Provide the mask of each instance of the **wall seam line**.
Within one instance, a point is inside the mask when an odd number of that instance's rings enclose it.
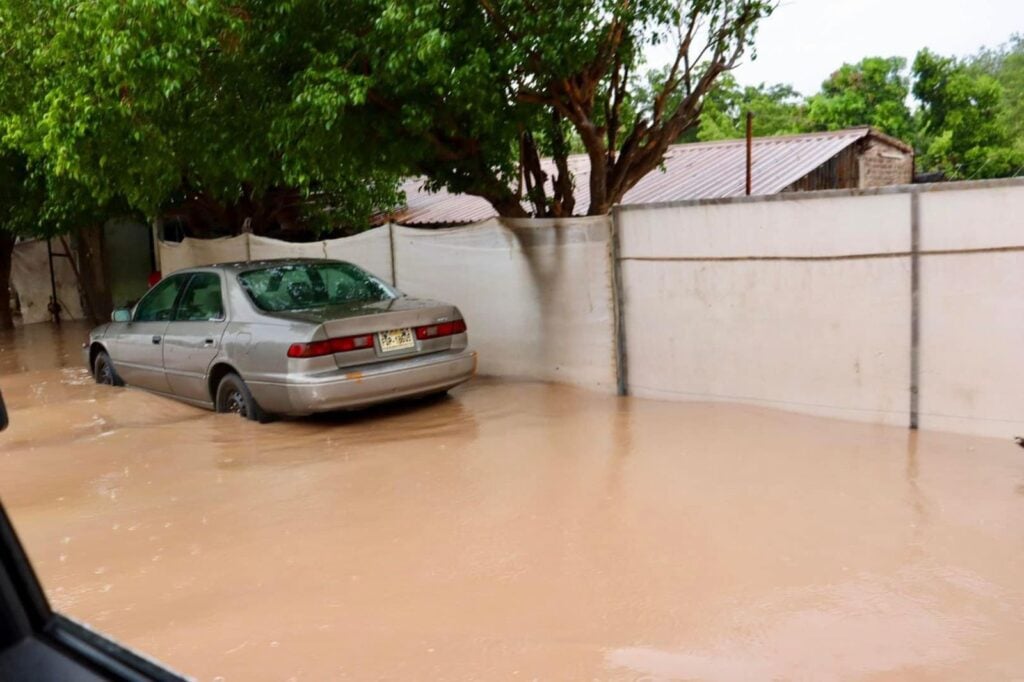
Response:
[[[995,247],[982,247],[962,249],[941,249],[894,252],[875,252],[811,256],[784,255],[780,256],[620,256],[619,261],[656,262],[741,262],[782,261],[800,262],[857,260],[899,258],[921,256],[966,255],[1000,253],[1008,253],[1024,251],[1024,245],[1012,245]]]
[[[611,279],[614,321],[613,331],[615,354],[615,363],[617,390],[618,396],[629,396],[628,368],[628,359],[626,345],[626,332],[624,314],[624,297],[622,277],[622,260],[620,256],[619,215],[618,205],[612,209],[609,223],[610,231],[609,250],[611,270]]]
[[[911,305],[910,316],[910,383],[909,428],[917,431],[919,424],[920,392],[920,261],[922,253],[920,247],[920,192],[915,192],[910,194],[910,229],[911,249],[910,272]]]

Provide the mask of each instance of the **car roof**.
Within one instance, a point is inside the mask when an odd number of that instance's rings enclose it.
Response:
[[[281,259],[267,259],[247,261],[239,261],[197,266],[183,269],[169,274],[180,274],[215,269],[238,273],[265,268],[295,265],[322,264],[327,263],[349,263],[335,259],[311,258],[283,258]]]

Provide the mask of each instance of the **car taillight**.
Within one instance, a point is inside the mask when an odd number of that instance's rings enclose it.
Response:
[[[293,343],[288,349],[287,356],[293,358],[310,358],[373,347],[373,334],[366,334],[354,336],[333,338],[325,340],[302,343]]]
[[[418,327],[415,330],[417,339],[424,340],[464,333],[468,330],[464,320],[460,319],[449,322],[446,322]]]

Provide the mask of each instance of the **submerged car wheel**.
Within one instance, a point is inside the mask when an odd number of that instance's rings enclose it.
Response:
[[[236,414],[244,418],[263,423],[268,421],[268,417],[256,402],[245,383],[237,374],[231,373],[224,376],[218,386],[215,403],[217,412]]]
[[[93,372],[96,383],[103,385],[116,386],[123,386],[124,383],[117,373],[109,356],[106,351],[100,351],[97,355],[94,362]]]

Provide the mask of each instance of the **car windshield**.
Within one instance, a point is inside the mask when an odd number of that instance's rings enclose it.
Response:
[[[268,312],[303,310],[355,303],[392,300],[398,296],[388,285],[365,271],[351,264],[342,262],[284,264],[245,272],[237,277],[257,307]]]

